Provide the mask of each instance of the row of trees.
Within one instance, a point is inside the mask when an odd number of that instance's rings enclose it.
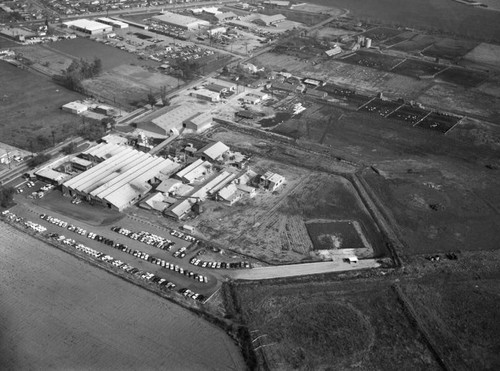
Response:
[[[2,208],[6,208],[10,206],[12,204],[13,198],[15,191],[13,187],[1,187],[0,190],[0,205]]]

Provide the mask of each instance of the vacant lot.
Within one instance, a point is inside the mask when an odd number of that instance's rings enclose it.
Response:
[[[43,45],[28,45],[17,48],[17,52],[22,54],[22,56],[30,61],[33,65],[35,67],[51,75],[58,75],[68,68],[73,61],[72,57],[56,52],[49,48],[47,44]]]
[[[267,284],[237,286],[242,315],[249,327],[259,363],[275,370],[309,369],[320,370],[334,369],[351,370],[370,370],[379,369],[388,370],[419,369],[436,370],[440,368],[415,328],[411,325],[394,293],[389,286],[378,283],[352,282],[346,283],[313,283],[278,285]]]
[[[82,83],[89,93],[98,97],[105,97],[114,103],[123,107],[131,109],[135,105],[140,102],[147,104],[147,95],[151,92],[158,95],[162,86],[165,86],[168,91],[178,86],[178,84],[183,84],[183,80],[179,80],[170,76],[138,66],[126,65],[121,65],[110,70],[93,79],[86,80]]]
[[[9,48],[18,46],[20,45],[11,40],[7,38],[0,36],[0,49]]]
[[[473,369],[492,370],[500,368],[500,355],[498,351],[500,347],[500,340],[498,336],[500,332],[500,282],[496,280],[476,280],[469,282],[445,282],[441,281],[427,284],[413,284],[403,285],[402,289],[411,304],[416,311],[417,318],[421,320],[422,326],[429,331],[432,344],[441,354],[450,369]]]
[[[243,369],[244,365],[237,348],[224,333],[201,319],[161,298],[92,266],[1,223],[0,227],[3,240],[0,265],[2,274],[2,299],[0,303],[0,326],[2,337],[0,344],[0,364],[2,369],[115,369],[127,370],[146,369],[191,369],[195,370],[218,369]]]
[[[0,79],[2,83],[0,111],[1,122],[0,127],[0,137],[3,142],[28,150],[37,151],[52,144],[52,140],[59,141],[75,134],[75,128],[81,121],[80,117],[61,111],[60,107],[68,102],[83,98],[80,94],[65,89],[41,76],[11,65],[0,60]],[[51,137],[54,131],[54,138]]]
[[[405,255],[462,250],[485,250],[498,249],[500,245],[500,237],[494,232],[500,228],[500,219],[495,209],[498,200],[493,199],[497,182],[486,170],[475,174],[477,179],[463,175],[461,180],[456,179],[452,172],[445,173],[435,169],[418,168],[406,173],[389,170],[384,176],[391,177],[390,181],[372,172],[365,172],[365,178],[392,216],[395,226],[408,246],[407,250],[400,252]],[[387,171],[387,167],[381,166],[382,170]]]

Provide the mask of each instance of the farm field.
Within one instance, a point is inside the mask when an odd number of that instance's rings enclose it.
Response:
[[[474,145],[487,147],[497,151],[500,150],[500,126],[482,121],[465,117],[452,131],[447,134],[448,137],[456,138],[461,141]]]
[[[394,68],[392,72],[416,78],[423,76],[429,76],[434,75],[439,72],[445,69],[447,67],[440,65],[436,64],[418,60],[407,59],[402,63]]]
[[[427,111],[417,107],[413,107],[409,105],[403,105],[395,111],[391,113],[388,117],[392,119],[398,120],[399,122],[403,122],[409,125],[413,125],[430,113]]]
[[[379,27],[372,29],[361,34],[368,38],[369,38],[376,42],[382,42],[388,39],[396,36],[402,33],[400,30],[383,27]]]
[[[416,125],[416,127],[433,130],[444,134],[460,121],[461,117],[440,114],[436,112],[432,112]]]
[[[459,40],[447,38],[437,38],[435,43],[425,49],[422,53],[427,56],[444,59],[451,60],[455,60],[461,58],[478,45],[478,43],[473,41],[465,40]]]
[[[491,96],[474,90],[461,87],[456,87],[445,84],[436,84],[418,97],[418,101],[425,105],[433,107],[438,107],[442,110],[452,112],[459,112],[476,117],[483,118],[492,122],[500,123],[500,97]]]
[[[487,67],[496,69],[500,69],[500,46],[492,44],[485,43],[481,43],[467,54],[466,54],[464,58],[466,63],[469,62],[478,64],[483,65]]]
[[[351,281],[349,282],[312,282],[281,284],[238,285],[235,289],[242,316],[249,328],[260,367],[276,370],[330,369],[355,370],[370,370],[379,369],[390,370],[417,369],[436,370],[440,368],[418,331],[409,321],[395,293],[386,282]]]
[[[439,73],[436,77],[439,80],[468,88],[472,88],[477,86],[488,78],[488,75],[485,73],[468,69],[459,68],[455,67],[451,67]]]
[[[0,60],[0,79],[2,83],[2,92],[0,110],[1,123],[0,128],[0,137],[4,142],[23,149],[37,151],[48,145],[52,145],[52,132],[54,132],[54,140],[58,142],[75,134],[75,129],[81,121],[80,117],[60,110],[61,106],[71,101],[82,99],[82,95],[68,90],[39,75],[11,65]],[[37,137],[44,137],[43,143]]]
[[[377,0],[373,1],[359,0],[308,0],[308,2],[319,5],[350,9],[350,16],[360,19],[368,19],[374,22],[381,22],[389,26],[400,25],[420,29],[435,31],[442,31],[449,34],[459,35],[465,37],[472,37],[476,39],[491,40],[496,42],[500,41],[500,24],[497,12],[461,4],[448,0],[417,0],[406,3],[402,6],[400,0]]]
[[[98,369],[153,369],[164,368],[202,370],[210,369],[227,370],[244,368],[244,364],[237,348],[223,332],[187,311],[143,289],[124,281],[18,231],[2,222],[0,227],[3,238],[1,267],[3,287],[0,305],[0,326],[3,340],[0,344],[0,364],[3,369],[73,369],[77,368]]]
[[[384,177],[369,171],[364,171],[364,177],[387,210],[394,225],[409,248],[399,252],[404,255],[426,254],[435,252],[493,250],[500,246],[500,237],[494,232],[500,228],[500,219],[496,211],[500,205],[495,189],[498,185],[498,179],[492,178],[491,171],[486,168],[465,174],[465,169],[453,169],[450,164],[446,165],[446,171],[427,165],[414,166],[410,173],[401,171],[404,163],[399,166],[388,164],[376,165],[384,173]],[[455,173],[460,171],[461,179],[457,179]]]
[[[413,307],[417,316],[430,335],[431,342],[440,352],[448,366],[453,369],[498,369],[500,365],[500,354],[496,351],[500,346],[500,341],[498,337],[500,330],[499,312],[500,302],[500,283],[498,279],[455,282],[444,282],[440,280],[430,283],[400,285],[408,301]]]
[[[414,34],[402,42],[397,43],[393,43],[392,49],[410,53],[413,52],[419,52],[434,44],[437,39],[436,37],[430,35]]]
[[[286,184],[273,193],[260,191],[253,199],[246,198],[229,207],[213,202],[208,202],[204,213],[190,223],[211,240],[224,247],[276,264],[295,262],[321,260],[319,256],[313,252],[313,246],[305,223],[309,220],[316,219],[355,220],[360,224],[364,234],[374,247],[376,256],[384,256],[383,242],[370,216],[356,195],[353,186],[345,179],[337,176],[309,171],[305,169],[260,158],[255,158],[248,166],[259,174],[268,170],[277,172],[286,177]]]

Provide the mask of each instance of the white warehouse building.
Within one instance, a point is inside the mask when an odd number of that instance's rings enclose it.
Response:
[[[98,22],[86,19],[79,19],[77,20],[70,21],[62,23],[67,27],[87,34],[93,35],[105,33],[112,32],[113,28],[112,26],[108,25]]]
[[[206,27],[207,29],[211,24],[207,21],[192,17],[182,15],[175,13],[165,11],[160,15],[151,17],[153,20],[172,26],[182,28],[188,30],[193,30]]]

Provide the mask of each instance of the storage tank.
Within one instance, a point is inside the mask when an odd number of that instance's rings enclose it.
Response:
[[[365,38],[365,46],[366,48],[370,48],[372,43],[372,39],[370,38]]]

